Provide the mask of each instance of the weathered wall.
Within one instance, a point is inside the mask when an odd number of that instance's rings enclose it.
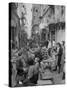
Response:
[[[61,43],[61,41],[65,41],[65,30],[58,30],[56,33],[56,41]]]

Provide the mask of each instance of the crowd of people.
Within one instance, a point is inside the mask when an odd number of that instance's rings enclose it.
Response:
[[[39,78],[39,73],[43,71],[42,70],[41,67],[50,68],[50,70],[57,71],[58,73],[58,74],[62,72],[63,72],[63,77],[62,77],[64,80],[65,76],[64,66],[65,60],[65,43],[63,40],[61,44],[58,42],[59,43],[54,43],[52,47],[48,41],[45,41],[44,45],[40,45],[42,44],[36,46],[35,48],[30,48],[29,44],[24,48],[20,49],[20,51],[14,54],[17,54],[16,63],[16,72],[17,70],[16,75],[16,84],[17,82],[16,86],[17,85],[21,82],[23,86],[33,85],[37,85],[37,82]],[[51,70],[51,66],[50,63],[47,63],[48,61],[50,62],[50,60],[55,60],[56,62],[57,63],[53,66],[56,68],[52,69]],[[45,60],[46,62],[43,66],[42,64]],[[45,73],[45,68],[44,71]]]

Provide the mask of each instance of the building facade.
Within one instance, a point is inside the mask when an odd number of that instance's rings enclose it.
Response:
[[[41,5],[33,5],[33,14],[32,27],[34,27],[34,30],[32,28],[32,31],[37,31],[36,30],[39,32],[41,41],[44,40],[42,41],[46,40],[50,40],[52,44],[53,39],[54,40],[56,41],[54,42],[61,42],[63,40],[64,42],[65,38],[65,6],[53,5],[43,5],[39,4]]]

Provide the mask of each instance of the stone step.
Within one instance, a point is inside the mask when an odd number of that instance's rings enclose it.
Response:
[[[52,83],[52,81],[50,80],[39,80],[37,85],[51,85]]]

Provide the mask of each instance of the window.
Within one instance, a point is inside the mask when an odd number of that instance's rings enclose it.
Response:
[[[38,12],[37,8],[36,11],[37,12]]]

